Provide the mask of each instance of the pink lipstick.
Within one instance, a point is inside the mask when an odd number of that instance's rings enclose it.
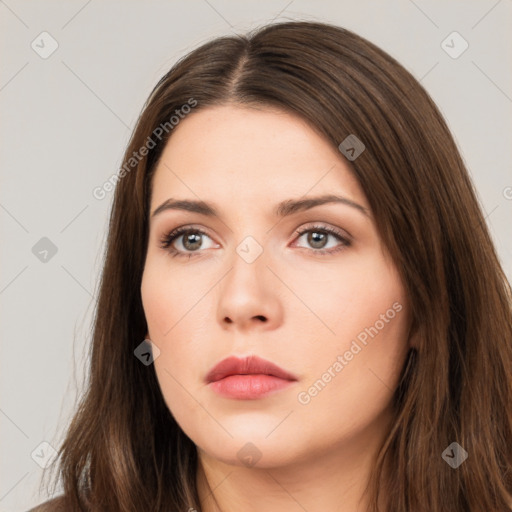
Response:
[[[212,390],[223,396],[230,398],[252,400],[262,398],[287,387],[297,380],[297,377],[269,361],[262,359],[257,356],[249,356],[242,359],[232,356],[223,360],[211,369],[205,379]]]

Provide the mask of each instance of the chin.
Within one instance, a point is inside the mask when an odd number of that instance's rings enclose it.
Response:
[[[201,444],[201,450],[206,453],[209,458],[213,458],[231,466],[264,469],[269,469],[286,465],[295,462],[295,455],[297,452],[297,440],[285,435],[280,437],[276,435],[274,439],[272,434],[268,437],[266,437],[271,430],[265,430],[261,433],[254,435],[253,430],[246,429],[246,432],[235,432],[231,431],[233,438],[225,439],[221,442],[212,442],[211,437],[206,442]]]

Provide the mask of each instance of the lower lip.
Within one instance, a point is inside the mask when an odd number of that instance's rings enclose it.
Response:
[[[294,382],[273,376],[261,374],[255,374],[253,375],[235,375],[229,376],[217,381],[210,383],[211,388],[219,394],[230,398],[239,399],[257,399],[262,398],[274,392],[282,389],[288,386]]]

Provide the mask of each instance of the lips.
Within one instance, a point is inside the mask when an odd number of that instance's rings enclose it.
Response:
[[[212,368],[205,378],[207,383],[216,382],[232,375],[266,375],[289,381],[294,381],[298,380],[296,376],[269,361],[256,356],[250,356],[243,358],[239,358],[232,356],[223,360]]]

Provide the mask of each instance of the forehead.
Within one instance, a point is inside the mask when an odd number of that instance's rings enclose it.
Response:
[[[226,105],[206,108],[189,114],[174,129],[165,147],[153,177],[152,209],[170,196],[184,198],[205,199],[221,203],[250,203],[254,206],[264,207],[268,202],[276,203],[284,198],[331,193],[339,193],[368,207],[366,200],[347,162],[337,149],[298,116],[274,109],[260,109]]]

